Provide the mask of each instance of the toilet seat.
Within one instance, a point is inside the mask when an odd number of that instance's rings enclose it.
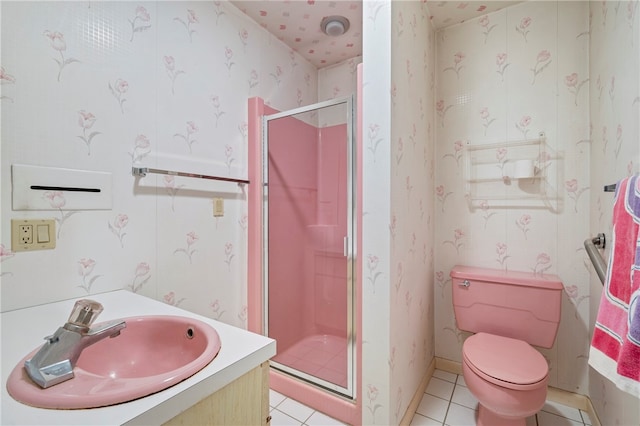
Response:
[[[548,373],[548,365],[544,357],[536,350],[524,341],[480,332],[466,339],[463,346],[463,354],[464,362],[479,376],[485,380],[502,387],[517,390],[533,389],[545,384]]]

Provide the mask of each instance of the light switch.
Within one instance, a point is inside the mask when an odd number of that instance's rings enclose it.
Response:
[[[213,212],[214,217],[220,217],[224,216],[224,202],[223,198],[214,198],[213,203],[214,207]]]
[[[37,225],[37,242],[40,243],[46,243],[50,242],[49,231],[49,225],[45,224],[43,225]]]

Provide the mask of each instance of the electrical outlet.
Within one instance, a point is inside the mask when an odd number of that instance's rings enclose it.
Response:
[[[21,244],[33,244],[33,225],[19,225],[18,228],[19,236],[19,240]]]
[[[55,219],[11,219],[12,250],[14,252],[40,250],[47,249],[52,249],[56,247],[55,228]]]

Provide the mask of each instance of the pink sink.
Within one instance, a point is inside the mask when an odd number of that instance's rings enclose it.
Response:
[[[74,378],[45,389],[32,382],[23,368],[24,362],[35,354],[38,348],[21,360],[12,372],[7,382],[7,389],[12,397],[22,403],[41,408],[68,409],[95,408],[130,401],[168,388],[191,376],[203,368],[215,358],[222,346],[217,332],[208,324],[191,318],[175,316],[142,316],[126,318],[126,326],[117,337],[104,339],[84,350],[81,355],[74,370]]]

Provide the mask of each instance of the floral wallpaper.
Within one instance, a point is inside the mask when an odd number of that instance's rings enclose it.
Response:
[[[433,355],[459,361],[464,334],[456,328],[451,305],[449,269],[458,263],[561,276],[565,286],[562,320],[555,347],[542,352],[551,365],[551,385],[590,396],[603,424],[639,424],[637,402],[588,369],[586,357],[601,288],[582,246],[584,239],[599,232],[611,233],[611,196],[600,188],[639,170],[639,2],[525,2],[434,32],[426,7],[453,7],[455,2],[364,2],[363,55],[371,67],[364,66],[364,109],[363,324],[363,424],[398,423]],[[227,2],[140,2],[1,2],[2,51],[0,61],[2,120],[0,266],[2,311],[124,288],[243,328],[246,323],[246,187],[154,174],[137,180],[130,173],[131,164],[237,177],[246,177],[247,97],[260,96],[280,111],[353,92],[356,58],[319,70]],[[465,191],[465,148],[470,145],[505,142],[492,154],[498,168],[514,154],[507,142],[533,137],[544,130],[549,146],[564,156],[554,183],[562,208],[554,211],[534,203],[498,209],[489,199],[470,210]],[[53,210],[20,212],[11,210],[11,163],[112,172],[114,189],[113,210],[68,210],[64,191],[45,191],[42,196]],[[58,242],[56,250],[13,254],[10,245],[10,218],[55,218]],[[224,197],[225,216],[213,218],[213,197]]]
[[[589,304],[590,263],[582,244],[589,234],[590,173],[584,164],[589,162],[589,4],[585,2],[524,2],[437,32],[435,190],[436,194],[435,281],[435,316],[436,356],[460,362],[462,345],[467,334],[457,328],[452,307],[450,269],[457,264],[529,272],[535,275],[557,274],[565,285],[560,327],[555,345],[550,349],[540,349],[550,365],[550,385],[577,393],[588,394]],[[465,157],[482,151],[484,161],[501,175],[512,161],[529,158],[544,170],[544,186],[557,195],[549,204],[537,190],[525,191],[518,182],[478,183],[468,189],[468,180],[474,171]],[[547,141],[533,153],[518,142],[537,140],[539,132],[544,132]]]
[[[436,314],[436,356],[460,361],[461,346],[466,334],[457,329],[451,306],[449,269],[456,263],[523,271],[541,275],[552,273],[563,279],[564,291],[561,324],[554,348],[540,350],[550,364],[550,385],[591,397],[602,424],[637,424],[640,420],[636,400],[620,391],[587,366],[589,344],[602,287],[583,248],[583,241],[601,232],[611,235],[612,194],[602,192],[603,187],[639,170],[639,76],[638,2],[525,2],[440,31],[437,36],[438,65],[436,99],[436,220],[437,226],[435,246]],[[479,201],[473,210],[465,193],[465,147],[492,143],[505,144],[494,149],[493,164],[500,168],[515,152],[509,141],[529,140],[541,131],[545,132],[550,150],[536,160],[545,167],[553,161],[548,157],[551,149],[560,155],[556,175],[550,180],[559,196],[558,209],[549,209],[523,197],[506,208],[496,207],[493,199]]]
[[[362,61],[362,57],[358,56],[331,66],[324,67],[318,70],[318,102],[339,98],[355,94],[357,85],[356,77],[357,73],[357,67]]]
[[[612,184],[631,174],[640,172],[640,1],[619,2],[590,2],[590,79],[582,90],[589,90],[591,117],[590,130],[591,166],[590,183],[592,194],[590,198],[590,236],[603,232],[610,242],[612,235],[612,213],[613,193],[606,193],[602,190],[605,185]],[[607,379],[591,368],[589,374],[589,395],[603,425],[616,424],[623,425],[640,424],[640,412],[637,398],[619,390]],[[589,324],[590,340],[596,317],[602,290],[602,285],[592,269],[589,294],[584,294],[571,286],[571,299],[578,301],[590,295],[588,302],[590,309]],[[605,259],[609,252],[608,247],[605,251]],[[581,77],[571,81],[582,81]]]
[[[363,348],[363,424],[399,424],[434,356],[433,317],[433,232],[434,127],[433,118],[435,37],[425,5],[420,2],[365,2],[364,54],[363,171],[365,184],[363,190]],[[386,64],[391,66],[367,67],[367,63]]]
[[[315,102],[318,96],[317,69],[227,2],[173,2],[2,2],[2,48],[0,80],[2,84],[2,237],[0,241],[2,311],[124,288],[243,328],[246,323],[246,238],[247,224],[246,190],[234,184],[162,175],[133,178],[131,165],[246,178],[247,98],[259,95],[276,108],[285,109]],[[51,205],[52,211],[12,211],[11,206],[11,167],[13,163],[111,172],[113,181],[113,210],[67,210],[64,191],[44,191],[42,197]],[[58,244],[55,250],[16,254],[11,251],[9,218],[55,218]],[[213,217],[213,197],[224,198],[224,217]],[[327,82],[346,94],[351,89],[342,81]]]
[[[418,2],[393,2],[392,7],[391,127],[391,220],[389,226],[391,237],[390,280],[391,344],[388,362],[391,372],[390,424],[399,424],[409,404],[435,355],[434,320],[434,252],[432,243],[435,237],[434,224],[435,197],[434,192],[435,165],[433,158],[435,144],[434,123],[435,32],[428,18],[428,10]]]
[[[365,3],[363,14],[363,61],[362,164],[363,193],[362,198],[363,209],[362,226],[362,320],[363,325],[362,338],[362,408],[362,424],[390,424],[392,389],[391,391],[389,358],[391,353],[390,328],[390,299],[391,283],[390,232],[379,232],[390,228],[391,156],[391,129],[390,100],[391,74],[390,66],[368,66],[369,63],[382,64],[391,64],[391,25],[392,7],[390,1]]]
[[[510,6],[520,1],[508,1],[504,0],[494,1],[484,1],[480,0],[474,1],[444,0],[446,1],[436,0],[426,0],[431,14],[430,19],[436,29],[440,29],[455,24],[464,22]]]

